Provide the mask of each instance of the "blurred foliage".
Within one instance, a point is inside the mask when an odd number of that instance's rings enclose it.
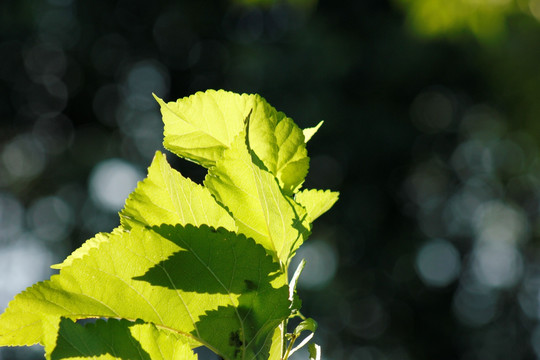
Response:
[[[435,0],[396,0],[394,1],[406,11],[409,24],[419,35],[431,37],[443,37],[454,38],[459,37],[468,32],[472,34],[482,41],[491,42],[506,35],[508,18],[517,14],[526,14],[536,18],[540,18],[540,2],[536,0],[457,0],[453,1]]]
[[[429,36],[438,35],[450,36],[468,30],[474,34],[481,38],[495,36],[504,31],[506,17],[509,12],[514,9],[512,0],[458,0],[454,1],[432,0],[398,0],[407,10],[410,23],[418,33]]]

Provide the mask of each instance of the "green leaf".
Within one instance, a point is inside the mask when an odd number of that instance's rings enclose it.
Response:
[[[237,359],[243,356],[261,359],[268,355],[274,330],[290,314],[287,287],[282,279],[278,289],[271,285],[281,278],[279,265],[266,255],[264,249],[251,240],[223,229],[215,230],[206,226],[163,226],[150,229],[135,226],[128,232],[111,234],[109,240],[90,250],[85,257],[76,259],[48,281],[39,283],[15,297],[4,314],[0,315],[0,345],[28,345],[47,340],[44,334],[44,320],[54,316],[75,319],[93,317],[139,319],[200,342],[228,359]]]
[[[137,188],[129,197],[124,208],[121,213],[122,225],[129,229],[135,224],[141,224],[151,226],[163,224],[177,224],[184,225],[191,224],[197,226],[204,224],[217,228],[222,227],[232,231],[237,230],[234,221],[227,211],[216,202],[209,190],[184,177],[167,163],[166,157],[162,153],[157,152],[151,165],[148,170],[148,175],[146,179],[138,184]]]
[[[62,318],[51,324],[51,333],[58,333],[56,339],[46,347],[46,358],[50,360],[71,359],[93,359],[98,357],[102,359],[165,360],[177,359],[196,360],[197,356],[193,352],[189,343],[182,337],[170,331],[156,328],[153,324],[146,324],[139,320],[135,322],[124,320],[110,319],[106,321],[101,319],[83,326],[67,318]]]
[[[306,189],[295,194],[295,201],[297,202],[305,208],[307,212],[308,220],[311,223],[320,216],[330,209],[338,199],[339,193],[334,191],[324,190]]]
[[[154,96],[160,105],[164,124],[164,146],[179,156],[192,160],[207,167],[212,165],[220,157],[223,150],[229,147],[235,136],[243,130],[245,120],[252,108],[248,104],[252,102],[250,96],[245,94],[241,95],[224,91],[209,90],[204,93],[200,92],[174,102],[166,103],[155,95]]]
[[[320,360],[321,358],[321,347],[318,345],[313,343],[309,343],[311,344],[308,344],[309,358],[309,360]]]
[[[303,132],[292,120],[274,108],[258,95],[237,94],[220,90],[209,90],[172,102],[167,103],[155,96],[161,107],[165,129],[164,146],[179,156],[192,160],[206,167],[212,167],[221,156],[223,151],[230,147],[236,136],[243,130],[246,119],[250,121],[249,139],[253,150],[264,164],[265,168],[277,177],[284,192],[290,195],[298,189],[306,177],[309,165]]]
[[[62,263],[58,264],[51,265],[51,269],[60,269],[71,264],[75,259],[81,258],[88,254],[89,251],[94,248],[97,248],[101,242],[108,241],[110,233],[97,233],[96,236],[84,242],[82,246],[77,249],[65,259]],[[115,229],[113,232],[119,230]]]
[[[309,225],[306,221],[305,210],[289,197],[283,194],[274,175],[258,166],[259,161],[254,153],[248,150],[244,131],[236,139],[228,150],[223,152],[223,157],[210,169],[204,182],[206,186],[216,198],[220,202],[229,210],[236,222],[239,231],[262,245],[277,259],[283,264],[287,264],[294,252],[302,243],[309,232]]]
[[[51,268],[60,270],[62,268],[71,265],[74,260],[82,258],[88,254],[91,249],[96,248],[103,242],[108,241],[111,234],[121,234],[124,230],[120,225],[110,233],[99,233],[94,237],[84,242],[81,247],[78,248],[74,251],[61,263],[52,265]]]
[[[295,336],[296,335],[300,335],[301,331],[306,331],[315,332],[317,328],[317,323],[314,319],[310,318],[307,318],[297,325],[294,331]]]
[[[268,360],[281,360],[283,356],[284,347],[285,341],[283,334],[285,333],[284,328],[286,323],[282,323],[277,327],[275,328],[274,333],[272,339],[272,344],[269,355]]]
[[[305,137],[305,143],[306,143],[311,139],[313,135],[317,132],[324,122],[325,121],[320,121],[315,127],[307,128],[303,129],[304,139]]]
[[[294,122],[283,113],[278,111],[258,95],[252,95],[253,99],[252,110],[247,120],[249,127],[247,132],[249,139],[250,148],[264,164],[267,170],[276,176],[284,193],[290,195],[297,191],[307,175],[309,163],[303,132]]]

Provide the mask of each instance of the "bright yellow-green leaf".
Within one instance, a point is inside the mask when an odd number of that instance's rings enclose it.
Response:
[[[207,90],[168,104],[156,97],[161,107],[165,129],[164,146],[179,156],[195,161],[206,167],[212,167],[221,156],[224,150],[230,147],[235,137],[243,130],[246,119],[250,121],[249,139],[253,150],[269,171],[277,177],[284,192],[290,195],[298,189],[305,179],[309,165],[303,132],[292,120],[267,103],[265,99],[257,95],[238,94],[221,90]]]
[[[112,234],[108,240],[91,249],[85,257],[76,259],[49,280],[38,284],[16,296],[0,319],[0,345],[27,345],[48,340],[43,334],[45,321],[49,321],[51,316],[75,319],[93,317],[139,319],[196,340],[228,359],[236,359],[245,356],[260,359],[268,356],[274,329],[290,314],[287,285],[275,288],[270,284],[279,274],[279,265],[251,240],[222,229],[215,230],[206,226],[163,226],[150,229],[135,226],[128,232]]]
[[[284,345],[284,340],[283,333],[285,333],[284,328],[283,330],[284,324],[280,324],[274,331],[274,333],[272,339],[272,346],[270,350],[269,360],[281,360],[283,355]]]
[[[269,172],[262,169],[258,165],[253,152],[247,149],[245,133],[243,131],[236,139],[228,150],[224,151],[223,156],[209,172],[204,183],[214,195],[231,213],[240,232],[254,239],[258,243],[262,245],[283,264],[287,264],[294,252],[301,244],[309,232],[309,225],[306,220],[305,210],[289,197],[283,194],[276,178]]]
[[[60,269],[71,264],[74,260],[86,256],[91,249],[98,247],[101,242],[108,241],[110,233],[97,233],[96,236],[86,241],[82,246],[77,249],[65,259],[62,263],[53,265],[52,264],[51,268],[56,269]],[[112,233],[119,233],[124,230],[120,227],[114,229]]]
[[[325,121],[320,121],[315,127],[307,128],[303,129],[303,133],[305,140],[306,143],[311,139],[313,135],[317,132],[324,122]]]
[[[205,166],[210,166],[219,158],[222,151],[230,146],[233,139],[243,128],[245,119],[249,113],[251,108],[248,104],[252,102],[248,94],[241,95],[223,91],[208,90],[204,93],[200,92],[185,98],[180,99],[176,102],[166,103],[155,95],[154,96],[160,105],[165,127],[164,132],[164,143],[165,147],[180,156],[197,162]]]
[[[222,227],[232,231],[236,231],[236,226],[232,218],[223,207],[218,204],[207,189],[182,176],[179,172],[171,168],[163,154],[157,151],[151,166],[148,170],[148,175],[146,179],[138,184],[137,188],[129,197],[124,208],[121,213],[123,227],[129,228],[136,223],[151,226],[163,224],[177,224],[184,225],[191,224],[197,226],[204,224],[217,228]]]
[[[295,194],[295,200],[305,208],[307,212],[308,218],[310,223],[330,209],[338,199],[339,193],[334,191],[324,190],[306,189]]]
[[[280,186],[285,194],[290,195],[298,189],[306,177],[309,166],[309,162],[303,132],[293,121],[267,103],[263,98],[257,95],[252,95],[253,102],[248,121],[248,135],[250,148],[262,162],[268,171],[278,178]]]

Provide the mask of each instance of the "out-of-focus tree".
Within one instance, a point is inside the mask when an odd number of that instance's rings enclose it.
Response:
[[[483,41],[491,41],[503,35],[506,30],[506,24],[508,17],[518,14],[527,14],[540,19],[540,1],[536,0],[456,0],[452,1],[438,0],[395,0],[395,2],[405,10],[409,25],[420,35],[432,37],[433,36],[454,38],[467,32],[471,33]]]

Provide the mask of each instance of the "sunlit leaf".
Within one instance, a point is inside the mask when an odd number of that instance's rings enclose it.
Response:
[[[71,254],[61,263],[52,265],[51,268],[56,269],[60,269],[71,264],[75,259],[79,259],[87,255],[90,250],[99,246],[100,243],[103,242],[108,241],[110,233],[98,233],[92,238],[84,242],[83,245],[76,250]],[[117,228],[112,232],[122,231],[122,228]]]
[[[122,223],[127,229],[137,223],[151,226],[163,224],[177,224],[184,225],[191,224],[197,226],[204,224],[217,228],[222,227],[232,231],[237,230],[234,221],[224,208],[218,204],[207,189],[182,176],[179,172],[171,168],[163,154],[157,152],[151,165],[148,170],[148,175],[146,179],[138,184],[137,188],[129,197],[124,208],[121,213]]]
[[[312,222],[331,208],[335,203],[338,199],[339,193],[334,191],[324,190],[306,189],[295,194],[295,200],[305,208],[307,212],[308,219],[310,223]]]
[[[284,264],[288,262],[295,249],[299,247],[309,232],[309,224],[305,221],[306,217],[305,210],[289,197],[283,194],[275,177],[269,172],[262,169],[257,164],[256,155],[247,149],[245,135],[243,131],[236,139],[228,150],[224,152],[223,156],[209,172],[204,182],[206,186],[225,207],[231,212],[240,232],[254,239],[258,243],[262,244],[267,250]]]
[[[324,122],[325,121],[320,121],[315,127],[307,128],[303,129],[303,133],[305,140],[306,143],[311,139],[313,135],[317,132]]]
[[[282,323],[277,327],[275,328],[274,333],[272,337],[272,344],[269,355],[268,359],[274,360],[278,360],[282,359],[284,347],[285,340],[283,334],[285,333],[284,328],[284,323]]]
[[[221,156],[224,150],[230,147],[234,139],[244,128],[244,124],[248,118],[250,123],[249,138],[252,148],[267,169],[278,178],[285,193],[292,194],[304,181],[309,165],[303,132],[293,121],[270,105],[259,95],[236,94],[231,92],[210,90],[168,103],[156,97],[160,105],[165,125],[165,147],[178,155],[199,163],[206,167],[212,167]]]
[[[304,135],[301,129],[289,118],[284,113],[279,112],[258,95],[253,95],[252,110],[247,120],[248,128],[247,132],[250,148],[262,162],[268,171],[276,176],[284,193],[290,195],[296,191],[303,182],[307,174],[309,166],[309,160],[306,149]]]
[[[261,358],[267,357],[274,329],[290,314],[287,285],[275,289],[271,284],[280,266],[251,240],[222,229],[216,231],[206,226],[162,226],[151,229],[133,227],[130,232],[117,233],[110,236],[109,240],[90,250],[83,259],[75,259],[71,265],[63,268],[60,273],[16,296],[0,319],[0,345],[27,345],[44,341],[42,314],[75,319],[91,317],[120,318],[131,320],[140,319],[199,341],[230,360],[248,354],[260,354]]]
[[[200,92],[174,102],[166,103],[154,95],[160,105],[165,127],[164,132],[164,146],[179,156],[192,160],[208,167],[214,163],[221,155],[222,151],[229,147],[233,139],[243,128],[245,119],[251,111],[251,97],[245,94],[241,95],[223,91],[208,90],[204,93]]]

